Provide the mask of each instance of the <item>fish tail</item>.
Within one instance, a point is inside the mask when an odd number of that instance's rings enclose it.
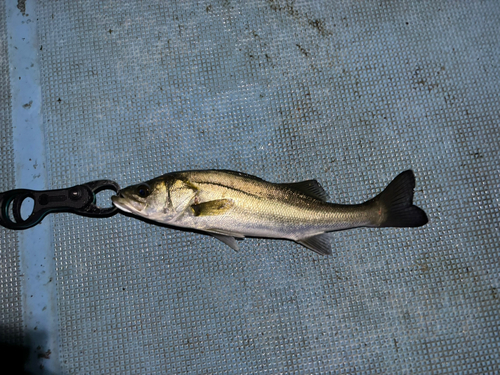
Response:
[[[412,170],[407,170],[398,175],[386,188],[384,191],[368,203],[372,204],[377,211],[377,215],[376,226],[383,227],[417,227],[425,225],[428,221],[426,213],[422,209],[412,204],[415,184],[415,178]]]

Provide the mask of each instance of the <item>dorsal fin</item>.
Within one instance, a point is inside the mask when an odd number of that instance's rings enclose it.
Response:
[[[221,169],[217,170],[212,170],[216,172],[221,172],[234,175],[236,176],[249,178],[252,179],[262,181],[266,181],[261,178],[247,173],[234,171],[225,169]]]
[[[318,181],[313,179],[314,180],[308,180],[299,182],[291,183],[283,183],[279,185],[293,189],[313,198],[319,200],[326,202],[328,199],[328,195],[319,183]]]

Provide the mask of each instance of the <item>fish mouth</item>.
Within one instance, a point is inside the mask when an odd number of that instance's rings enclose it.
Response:
[[[144,208],[146,206],[142,203],[131,200],[125,197],[119,192],[118,191],[118,195],[112,196],[111,198],[113,205],[119,209],[119,210],[132,214],[141,212]]]

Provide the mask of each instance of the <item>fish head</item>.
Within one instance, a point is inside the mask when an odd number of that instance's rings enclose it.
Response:
[[[127,187],[118,191],[117,195],[111,197],[113,204],[122,211],[149,219],[159,221],[164,221],[163,217],[168,214],[168,197],[166,183],[162,178],[157,178],[149,181]]]

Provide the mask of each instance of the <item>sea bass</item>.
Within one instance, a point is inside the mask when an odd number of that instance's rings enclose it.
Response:
[[[196,170],[169,173],[146,182],[124,188],[112,197],[113,204],[122,211],[156,222],[172,226],[205,232],[220,240],[235,250],[239,249],[236,239],[242,239],[246,236],[292,240],[322,255],[332,254],[327,232],[363,227],[416,227],[424,225],[428,222],[425,212],[412,204],[415,179],[412,171],[408,170],[397,176],[379,195],[364,203],[352,205],[341,205],[327,202],[327,194],[316,180],[310,180],[292,183],[272,183],[248,174],[224,170]]]

